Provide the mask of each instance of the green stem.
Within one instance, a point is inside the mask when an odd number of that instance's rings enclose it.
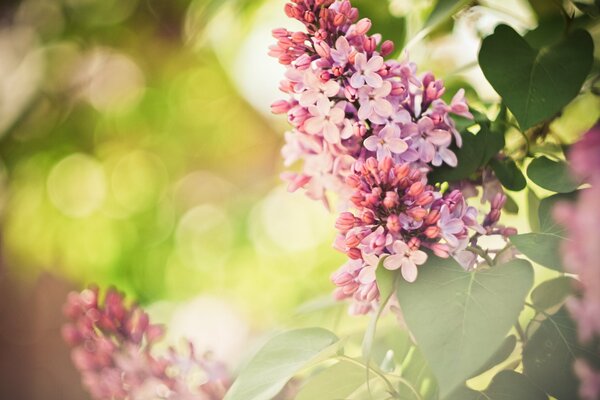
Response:
[[[515,324],[515,328],[518,335],[520,339],[520,340],[524,345],[527,341],[527,336],[523,330],[519,322],[517,321]]]
[[[399,393],[395,389],[393,385],[387,378],[384,374],[374,369],[369,369],[372,371],[381,379],[382,379],[388,388],[388,389],[393,396],[397,398],[399,397]],[[360,362],[350,357],[343,355],[338,355],[336,358],[340,360],[346,361],[354,364],[364,368],[368,368],[367,366]],[[412,388],[411,386],[411,390],[415,390]]]
[[[467,246],[466,250],[470,251],[482,257],[487,262],[490,267],[494,265],[495,265],[493,260],[489,257],[488,253],[482,249],[476,246]]]

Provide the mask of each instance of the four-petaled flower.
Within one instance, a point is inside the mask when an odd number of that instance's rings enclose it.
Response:
[[[378,134],[368,137],[363,143],[365,148],[376,153],[378,159],[382,159],[385,157],[390,157],[392,153],[397,154],[401,154],[408,149],[408,145],[404,140],[399,137],[399,130],[397,134],[392,125],[387,125]]]
[[[352,76],[350,80],[350,85],[356,89],[362,88],[365,84],[373,88],[378,88],[382,86],[383,80],[381,76],[377,72],[384,66],[384,59],[380,56],[373,56],[367,62],[367,56],[363,53],[359,53],[355,55],[354,66],[356,71]]]
[[[401,273],[404,279],[409,282],[414,282],[417,277],[417,266],[425,263],[427,259],[427,254],[419,249],[412,250],[405,242],[398,240],[392,244],[393,254],[385,258],[382,265],[389,270],[394,270],[401,269]]]

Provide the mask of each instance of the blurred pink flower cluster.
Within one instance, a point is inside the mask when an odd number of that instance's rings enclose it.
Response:
[[[286,113],[293,130],[286,134],[286,143],[282,151],[287,167],[300,159],[304,163],[300,173],[288,172],[283,175],[292,191],[303,187],[311,198],[326,201],[326,192],[333,192],[345,200],[352,191],[345,182],[345,177],[351,174],[354,161],[375,157],[380,161],[389,156],[397,163],[409,162],[421,168],[445,164],[457,166],[457,157],[449,148],[453,141],[461,147],[461,137],[448,113],[473,118],[464,99],[464,91],[459,91],[448,106],[440,97],[445,93],[444,83],[428,73],[418,79],[414,62],[383,59],[393,52],[394,44],[390,41],[383,41],[380,34],[368,35],[372,23],[367,18],[359,19],[358,10],[347,0],[294,0],[285,6],[286,14],[304,24],[305,32],[291,32],[285,29],[277,29],[272,32],[278,43],[270,47],[270,55],[277,58],[287,69],[280,88],[290,99],[275,102],[272,106],[273,113]]]
[[[567,305],[577,323],[579,338],[582,343],[592,343],[600,338],[600,212],[598,204],[600,197],[600,122],[575,143],[569,153],[569,159],[573,173],[578,178],[591,184],[591,188],[581,191],[576,204],[560,203],[554,208],[554,215],[557,221],[567,228],[567,239],[562,242],[563,263],[566,271],[579,276],[579,292],[578,297],[570,299]],[[580,394],[583,399],[600,399],[600,372],[587,364],[585,360],[578,360],[574,368],[582,383]],[[600,348],[595,350],[600,352]]]
[[[188,354],[182,355],[172,347],[162,356],[155,355],[153,347],[163,333],[162,327],[150,323],[148,315],[138,306],[125,304],[123,296],[114,290],[108,290],[102,305],[100,301],[98,288],[91,288],[79,293],[71,293],[64,308],[64,313],[71,321],[63,327],[63,337],[72,348],[72,360],[82,376],[83,384],[95,399],[143,400],[148,399],[204,400],[221,400],[230,384],[230,377],[224,365],[205,356],[196,356],[193,346],[188,343]]]

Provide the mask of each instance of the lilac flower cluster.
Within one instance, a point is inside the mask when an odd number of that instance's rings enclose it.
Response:
[[[583,343],[597,343],[600,338],[600,245],[600,230],[600,209],[597,202],[600,197],[600,122],[595,127],[586,133],[580,141],[573,146],[569,154],[570,165],[575,176],[590,183],[592,187],[582,191],[576,204],[559,203],[554,210],[554,215],[557,221],[566,227],[569,239],[562,242],[562,258],[566,270],[579,276],[579,293],[577,298],[571,298],[566,305],[577,323],[579,339]],[[584,360],[577,360],[575,370],[582,383],[580,390],[581,398],[588,400],[600,398],[600,371],[592,367]],[[596,349],[600,354],[600,347]]]
[[[449,106],[440,97],[446,92],[443,83],[428,72],[420,80],[416,74],[416,65],[408,61],[387,60],[383,58],[393,52],[394,44],[390,41],[383,41],[380,34],[368,35],[372,23],[365,18],[359,20],[358,10],[352,6],[349,0],[294,0],[285,6],[286,14],[304,24],[306,32],[291,32],[285,29],[277,29],[272,32],[278,43],[270,47],[270,55],[277,58],[287,69],[279,88],[291,98],[275,102],[272,106],[273,113],[287,113],[288,120],[294,129],[286,134],[286,144],[282,150],[287,167],[299,160],[303,161],[303,170],[299,173],[288,172],[283,176],[289,183],[289,190],[304,188],[311,198],[326,201],[326,194],[329,190],[345,199],[351,191],[345,184],[344,178],[349,175],[354,161],[375,157],[380,161],[389,156],[397,163],[409,162],[422,167],[445,164],[457,166],[456,155],[448,148],[454,140],[461,147],[461,138],[449,113],[471,118],[462,90],[457,93]]]
[[[331,278],[336,286],[335,298],[352,300],[351,313],[368,313],[380,298],[374,272],[382,259],[384,268],[400,271],[405,280],[412,282],[417,278],[417,267],[425,263],[427,255],[422,249],[428,249],[442,257],[453,256],[468,270],[478,262],[478,256],[466,249],[469,244],[476,246],[478,236],[486,234],[513,233],[496,225],[506,198],[501,192],[492,200],[492,209],[480,226],[476,209],[468,206],[461,190],[448,190],[445,194],[427,183],[427,173],[435,166],[457,166],[458,160],[450,148],[453,142],[460,147],[463,141],[449,114],[472,118],[461,89],[448,105],[441,98],[445,89],[442,81],[427,73],[418,78],[415,63],[384,58],[393,52],[394,44],[377,34],[368,35],[372,23],[367,19],[359,19],[358,10],[347,0],[293,0],[285,6],[286,14],[304,24],[306,30],[298,33],[279,28],[272,32],[278,43],[270,47],[270,54],[286,67],[285,78],[279,88],[291,98],[275,102],[272,106],[273,113],[286,113],[293,130],[286,133],[286,143],[282,151],[287,166],[301,160],[302,172],[288,172],[283,175],[291,192],[303,187],[310,198],[327,202],[327,193],[337,194],[342,209],[352,205],[355,210],[342,212],[336,224],[339,233],[334,246],[350,258]],[[470,236],[468,228],[476,232]]]
[[[75,365],[82,375],[83,384],[95,399],[134,400],[151,399],[200,400],[221,400],[230,384],[229,375],[224,365],[205,356],[195,355],[193,346],[189,343],[189,354],[181,355],[171,347],[166,355],[160,356],[153,355],[153,346],[164,332],[161,327],[150,323],[148,315],[138,306],[125,304],[123,296],[114,290],[110,290],[106,293],[103,305],[99,300],[99,291],[95,287],[79,293],[71,293],[64,308],[64,313],[71,321],[63,327],[63,337],[72,348],[72,358]]]
[[[477,221],[477,210],[467,205],[461,192],[457,190],[442,195],[438,189],[427,184],[426,174],[407,163],[395,163],[390,156],[378,161],[372,157],[363,162],[359,161],[354,165],[355,172],[346,179],[346,184],[355,190],[350,199],[356,212],[342,212],[336,222],[336,227],[339,232],[334,247],[348,255],[350,260],[332,275],[332,279],[337,288],[334,295],[338,299],[353,298],[352,313],[365,313],[370,311],[379,294],[374,273],[381,260],[385,269],[400,270],[402,277],[409,282],[415,281],[418,273],[417,266],[425,263],[427,255],[421,248],[427,248],[440,257],[446,257],[466,248],[469,238],[468,227],[482,234],[486,231]]]

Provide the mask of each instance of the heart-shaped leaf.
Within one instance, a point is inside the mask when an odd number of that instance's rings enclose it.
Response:
[[[504,102],[517,119],[521,128],[525,130],[550,117],[557,113],[577,95],[592,66],[593,56],[593,40],[587,31],[576,30],[559,43],[537,49],[533,48],[515,31],[507,25],[499,25],[493,34],[484,39],[479,54],[479,64],[487,79],[502,98]]]
[[[279,393],[286,383],[295,374],[312,362],[319,359],[323,352],[327,350],[334,350],[331,346],[338,342],[338,338],[330,331],[320,328],[305,328],[285,332],[274,337],[267,342],[242,370],[234,383],[227,393],[224,400],[269,400]]]
[[[397,292],[398,298],[407,324],[437,378],[442,398],[454,390],[488,361],[500,346],[517,319],[533,281],[533,271],[530,264],[523,260],[515,260],[506,264],[475,272],[465,272],[453,259],[440,259],[430,254],[427,264],[419,269],[419,277],[415,283],[409,283],[401,280]]]

